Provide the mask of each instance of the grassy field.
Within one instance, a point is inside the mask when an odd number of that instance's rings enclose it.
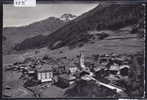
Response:
[[[128,33],[130,29],[131,26],[127,27],[124,27],[125,31],[122,31],[122,29],[115,31],[111,31],[107,30],[108,32],[109,33],[110,31],[110,36],[102,40],[92,40],[93,42],[89,41],[91,42],[85,43],[82,47],[76,46],[72,49],[71,49],[68,47],[64,47],[53,50],[50,50],[46,47],[39,49],[34,49],[25,51],[27,52],[13,54],[9,55],[3,55],[3,64],[7,64],[12,63],[17,61],[21,61],[25,59],[25,57],[30,56],[41,56],[46,55],[46,54],[51,56],[52,57],[56,57],[56,58],[60,57],[64,57],[65,56],[70,58],[74,57],[78,54],[79,54],[82,49],[83,52],[84,50],[86,55],[98,54],[111,53],[126,54],[134,54],[139,51],[144,51],[145,42],[144,38],[139,38],[138,39],[137,34],[130,34]],[[35,51],[39,51],[40,52],[36,54]],[[105,31],[107,31],[106,30],[102,30]]]

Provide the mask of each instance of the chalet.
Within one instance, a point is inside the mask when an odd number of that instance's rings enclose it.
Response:
[[[31,68],[27,68],[27,70],[29,75],[34,75],[35,73],[35,69]]]
[[[74,66],[73,66],[69,68],[69,70],[72,76],[73,75],[78,71],[78,68]]]
[[[37,79],[41,81],[42,82],[52,82],[53,80],[53,74],[52,65],[44,64],[42,65],[37,66]]]
[[[110,57],[104,56],[105,57],[100,57],[98,61],[99,64],[102,64],[107,65],[109,63],[110,59]]]
[[[119,71],[120,67],[119,65],[120,64],[114,63],[110,66],[109,70],[112,71]]]
[[[65,66],[59,66],[58,69],[59,73],[61,74],[65,72]]]
[[[69,87],[70,84],[74,83],[74,82],[76,79],[76,77],[71,75],[65,74],[60,74],[58,77],[58,82],[56,84],[58,87],[65,88]]]

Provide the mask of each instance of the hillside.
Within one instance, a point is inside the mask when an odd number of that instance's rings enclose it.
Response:
[[[15,46],[15,44],[19,43],[28,38],[36,36],[41,34],[42,35],[47,35],[53,32],[59,28],[59,27],[63,26],[65,22],[61,20],[58,18],[52,17],[50,17],[46,19],[38,22],[36,22],[32,24],[26,26],[18,27],[12,27],[4,28],[3,30],[3,34],[7,39],[7,40],[3,42],[3,51],[4,53],[8,53],[9,50],[11,53],[11,49]]]
[[[52,17],[50,17],[46,19],[38,22],[36,22],[32,24],[26,26],[18,27],[11,27],[5,28],[3,29],[3,33],[4,35],[12,40],[15,40],[16,42],[18,41],[22,41],[24,37],[25,38],[32,37],[36,35],[43,34],[41,35],[46,35],[54,31],[58,28],[64,24],[65,23],[58,18]],[[22,38],[19,38],[20,37]],[[15,39],[16,38],[18,39]]]
[[[47,46],[50,49],[56,49],[65,46],[69,47],[75,45],[80,44],[82,45],[90,41],[93,36],[93,35],[88,34],[88,31],[92,31],[95,30],[99,31],[104,30],[110,30],[115,31],[113,30],[118,30],[121,28],[128,26],[135,26],[136,24],[143,23],[144,13],[144,7],[141,5],[122,5],[116,4],[118,5],[113,4],[111,5],[98,6],[92,10],[84,14],[69,22],[54,32],[44,37],[45,38],[38,39],[35,41],[34,42],[34,38],[30,38],[15,46],[15,50],[19,51],[22,50],[26,50],[30,49],[39,48]],[[99,40],[101,40],[111,35],[108,33],[100,33],[98,37]],[[139,25],[143,28],[143,25]],[[31,44],[27,44],[31,42]]]

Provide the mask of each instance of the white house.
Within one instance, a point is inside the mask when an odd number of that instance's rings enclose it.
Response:
[[[69,69],[72,75],[76,73],[78,69],[77,67],[70,67]]]
[[[37,79],[41,81],[42,82],[52,82],[53,80],[53,73],[52,66],[47,64],[43,64],[45,65],[40,65],[40,66],[37,70]]]

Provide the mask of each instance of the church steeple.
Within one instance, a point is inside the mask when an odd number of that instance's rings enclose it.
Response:
[[[84,61],[84,55],[81,51],[80,53],[80,65],[82,69],[86,69],[86,67]]]
[[[86,67],[84,61],[84,55],[81,51],[80,53],[80,67],[82,68],[82,72],[85,72],[91,76],[93,76],[93,74],[90,70],[89,67]]]

